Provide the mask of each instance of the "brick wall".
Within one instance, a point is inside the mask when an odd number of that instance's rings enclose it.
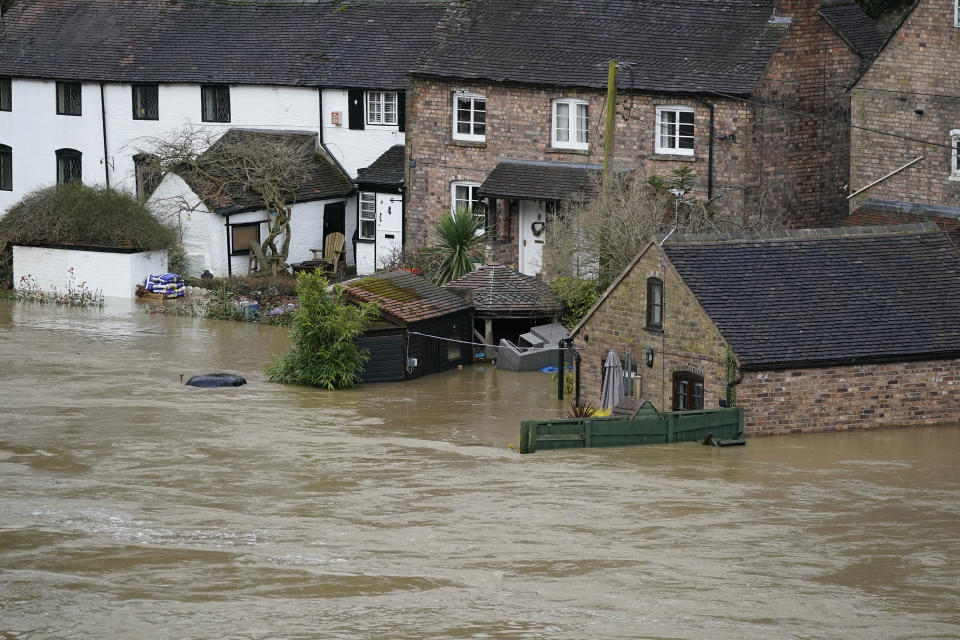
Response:
[[[750,207],[755,210],[781,215],[788,226],[796,228],[834,226],[848,213],[845,187],[849,177],[849,140],[850,100],[846,89],[860,70],[860,58],[818,13],[820,3],[807,0],[778,0],[776,15],[793,19],[751,99],[768,106],[754,104],[752,119],[757,132],[755,144],[750,152],[758,157],[757,172],[748,185]]]
[[[581,396],[588,401],[598,402],[600,397],[602,366],[609,349],[615,349],[622,360],[627,349],[631,352],[642,380],[642,395],[649,399],[660,409],[672,409],[672,374],[677,371],[690,371],[704,377],[704,408],[717,408],[719,399],[725,397],[727,379],[725,361],[728,347],[717,329],[664,255],[661,267],[659,247],[651,245],[576,335],[574,345],[581,355]],[[662,279],[664,288],[663,331],[646,330],[646,306],[647,280],[650,276]],[[655,350],[654,366],[648,369],[644,362],[644,353],[649,346]]]
[[[406,240],[412,248],[429,244],[432,225],[450,206],[451,182],[470,181],[482,183],[502,158],[563,162],[603,164],[605,91],[554,89],[416,77],[411,79],[407,111],[407,157],[415,161],[415,166],[407,168],[409,191]],[[672,169],[688,166],[696,173],[694,193],[702,198],[706,198],[709,148],[709,107],[693,99],[652,95],[621,95],[619,99],[614,161],[618,167],[636,167],[645,175],[655,174],[668,175]],[[742,184],[747,176],[743,167],[751,158],[746,145],[714,140],[714,197],[725,194],[717,201],[725,210],[739,215],[744,212]],[[693,157],[656,154],[654,135],[657,105],[683,105],[695,109],[695,148]],[[551,149],[552,101],[559,98],[579,98],[589,102],[589,149],[585,151]],[[487,141],[479,144],[452,140],[452,96],[458,88],[487,97]],[[752,134],[751,109],[743,102],[710,98],[714,106],[714,133],[735,133],[742,142]],[[509,263],[517,261],[516,204],[510,216],[501,221],[500,228],[509,229],[495,250],[499,259]],[[511,206],[501,201],[501,207]]]
[[[744,372],[743,382],[737,387],[737,403],[745,409],[745,428],[749,435],[767,435],[806,432],[836,431],[951,422],[960,421],[960,360],[937,360],[931,361],[775,371]]]
[[[960,206],[960,181],[950,179],[950,130],[960,129],[960,28],[954,26],[953,0],[921,0],[852,91],[852,119],[853,125],[937,143],[932,145],[857,129],[852,129],[851,188],[856,190],[880,178],[919,156],[925,156],[923,160],[862,194],[850,202],[853,210],[869,198],[945,206]]]

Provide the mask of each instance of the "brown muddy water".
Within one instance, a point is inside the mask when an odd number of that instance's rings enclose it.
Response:
[[[268,384],[261,369],[288,346],[285,329],[150,315],[121,303],[94,311],[0,303],[0,638],[570,638],[730,639],[771,638],[960,638],[960,427],[754,439],[745,447],[720,449],[693,444],[546,452],[523,457],[512,452],[521,420],[560,413],[548,375],[512,373],[476,366],[403,384],[372,385],[337,393]],[[251,381],[246,389],[204,390],[182,387],[180,374],[239,371]]]

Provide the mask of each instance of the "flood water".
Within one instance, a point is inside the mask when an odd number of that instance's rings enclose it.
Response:
[[[330,392],[268,384],[261,370],[289,346],[284,328],[147,315],[125,303],[91,311],[0,302],[0,638],[522,638],[541,639],[960,638],[960,426],[752,439],[747,446],[720,449],[693,444],[544,452],[522,457],[512,451],[522,421],[561,413],[549,376],[475,366],[410,382]],[[179,376],[222,371],[240,372],[251,381],[246,388],[205,390],[184,387]]]

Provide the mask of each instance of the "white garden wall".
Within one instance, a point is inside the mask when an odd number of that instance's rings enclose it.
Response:
[[[66,291],[70,285],[77,286],[84,284],[90,291],[101,290],[104,296],[134,298],[137,283],[142,284],[147,275],[167,273],[167,251],[127,253],[39,247],[13,246],[14,287],[21,287],[21,278],[27,277],[43,290],[53,290]],[[72,267],[72,279],[69,271]]]

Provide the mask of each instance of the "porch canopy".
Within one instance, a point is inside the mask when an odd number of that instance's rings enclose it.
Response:
[[[594,182],[591,178],[591,173],[599,174],[602,170],[602,165],[507,159],[501,160],[478,189],[478,197],[487,198],[516,199],[559,201],[570,200],[579,195],[589,197],[595,194]]]

